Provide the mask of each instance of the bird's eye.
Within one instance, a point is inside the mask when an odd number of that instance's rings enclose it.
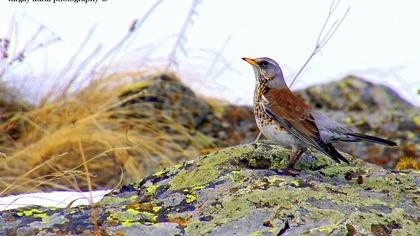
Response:
[[[267,68],[268,64],[268,62],[266,61],[262,61],[260,64],[261,67],[263,68]]]

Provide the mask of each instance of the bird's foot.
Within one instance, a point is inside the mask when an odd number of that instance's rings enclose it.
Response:
[[[294,167],[287,168],[287,167],[281,171],[281,174],[290,176],[294,177],[300,174],[300,171],[293,168]]]
[[[260,139],[262,134],[260,131],[256,138],[252,143],[251,141],[251,146],[252,144],[254,148],[257,148],[258,144],[259,142],[260,144]]]
[[[259,142],[255,141],[250,143],[255,150],[258,146],[258,143]]]
[[[294,166],[295,164],[303,153],[305,152],[305,149],[301,149],[299,150],[294,152],[291,156],[289,161],[287,165],[283,171],[283,174],[293,176],[299,175],[299,173],[300,171],[295,169]]]

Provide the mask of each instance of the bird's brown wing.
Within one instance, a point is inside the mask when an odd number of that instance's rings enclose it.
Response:
[[[322,152],[340,164],[340,161],[349,162],[329,143],[324,143],[321,138],[318,128],[311,114],[312,109],[299,98],[292,93],[289,89],[270,89],[263,95],[267,102],[265,108],[268,113],[292,134],[297,138],[308,145]]]
[[[319,136],[318,133],[318,129],[311,116],[310,117],[311,108],[302,100],[296,96],[288,89],[274,89],[272,88],[265,93],[264,96],[267,101],[267,108],[271,113],[277,117],[285,120],[291,127],[301,134],[311,139],[315,139]]]

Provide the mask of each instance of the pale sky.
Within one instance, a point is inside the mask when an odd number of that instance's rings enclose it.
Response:
[[[202,0],[197,7],[194,22],[187,30],[184,45],[188,55],[177,52],[178,67],[174,67],[180,77],[201,93],[227,99],[233,102],[251,104],[255,84],[253,70],[240,58],[267,56],[277,60],[282,67],[286,78],[290,80],[296,73],[313,50],[319,33],[328,12],[331,0],[316,1],[276,0],[257,1],[253,0]],[[334,36],[303,72],[292,89],[296,89],[337,79],[349,74],[354,74],[373,81],[391,86],[412,102],[420,106],[420,96],[415,94],[420,85],[420,13],[420,1],[361,0],[347,1],[343,0],[330,21],[333,22],[341,17],[347,8],[351,8],[346,18]],[[101,44],[101,53],[116,44],[118,40],[124,36],[133,20],[141,17],[155,1],[149,0],[136,1],[122,0],[100,0],[96,3],[72,2],[43,3],[37,2],[20,3],[3,0],[0,4],[0,37],[5,37],[8,33],[12,19],[16,20],[18,26],[17,31],[18,45],[23,45],[42,24],[61,38],[60,42],[54,44],[46,50],[41,50],[31,55],[23,66],[10,71],[6,77],[9,81],[17,78],[16,74],[24,72],[36,78],[38,84],[50,85],[55,73],[60,72],[66,63],[77,50],[93,25],[97,26],[90,41],[83,50],[79,63],[97,46]],[[158,68],[165,66],[175,40],[175,36],[180,30],[191,5],[192,0],[166,0],[161,4],[140,29],[137,36],[118,58],[116,65],[123,69],[130,68],[141,69],[145,62],[150,66]],[[214,62],[214,53],[222,50],[223,57]],[[33,94],[39,92],[39,87],[30,85]]]

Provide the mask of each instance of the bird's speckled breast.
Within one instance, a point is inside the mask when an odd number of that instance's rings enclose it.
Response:
[[[290,147],[296,146],[296,138],[285,129],[280,126],[278,122],[277,122],[270,116],[264,111],[264,103],[266,102],[263,98],[263,94],[267,91],[266,87],[260,83],[257,83],[255,90],[254,97],[254,114],[257,125],[260,130],[264,135],[266,137],[278,144],[283,146]]]

